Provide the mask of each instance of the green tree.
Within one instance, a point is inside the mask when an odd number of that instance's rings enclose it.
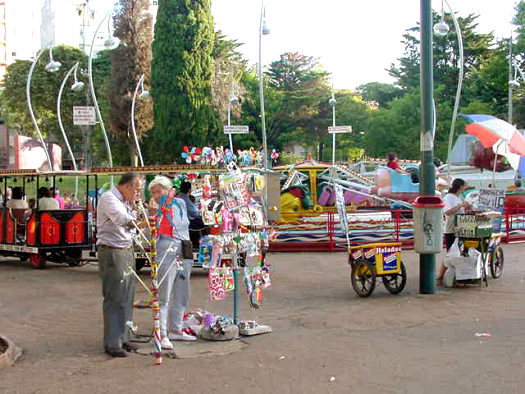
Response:
[[[212,143],[221,138],[218,122],[211,104],[211,92],[213,77],[213,52],[215,36],[209,0],[159,0],[153,47],[152,76],[152,93],[154,100],[154,113],[155,127],[150,138],[150,160],[157,162],[173,162],[175,158],[179,158],[184,144],[199,146]]]
[[[328,79],[328,73],[320,67],[318,59],[300,54],[290,52],[281,55],[279,60],[271,63],[269,70],[266,74],[269,80],[268,85],[279,93],[273,95],[278,97],[280,102],[279,108],[272,116],[268,116],[268,140],[273,141],[278,147],[286,143],[297,142],[311,144],[319,148],[321,157],[323,146],[322,141],[326,133],[328,113],[328,100],[331,94]],[[271,97],[267,98],[270,103]]]
[[[380,107],[384,107],[390,102],[396,98],[402,97],[403,93],[402,89],[392,84],[383,83],[377,82],[370,82],[365,84],[358,86],[356,91],[360,94],[365,101],[370,102],[375,102]]]
[[[107,92],[110,105],[109,118],[109,124],[115,140],[115,150],[116,162],[123,163],[130,163],[137,164],[138,154],[131,126],[131,108],[134,91],[139,80],[144,73],[145,78],[144,85],[147,91],[149,85],[151,70],[152,16],[149,10],[149,0],[120,0],[117,14],[114,19],[115,35],[122,43],[111,53],[111,78]],[[153,111],[151,99],[141,99],[137,97],[135,107],[135,124],[139,142],[153,126]]]

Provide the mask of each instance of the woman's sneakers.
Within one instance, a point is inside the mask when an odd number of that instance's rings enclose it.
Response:
[[[168,337],[163,337],[161,341],[161,348],[165,350],[171,350],[173,349],[173,345],[170,341]]]
[[[195,341],[197,338],[184,332],[177,334],[172,332],[170,333],[169,334],[169,338],[170,340],[185,341]]]

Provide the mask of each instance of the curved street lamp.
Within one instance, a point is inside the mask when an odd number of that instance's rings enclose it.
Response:
[[[334,127],[336,126],[335,115],[335,109],[337,102],[334,96],[334,92],[332,89],[332,97],[328,100],[329,105],[332,109],[332,121],[333,119],[332,126]],[[332,141],[332,165],[335,165],[335,158],[336,138],[336,132],[331,135],[333,136]]]
[[[108,137],[98,103],[93,82],[92,67],[93,51],[95,40],[100,29],[105,20],[113,13],[113,9],[104,16],[97,27],[93,36],[88,61],[88,77],[90,90],[97,117],[98,117],[103,135],[106,148],[108,154],[109,166],[113,168],[113,162],[111,150]],[[118,40],[110,36],[104,43],[104,46],[108,49],[113,49],[113,47],[118,46]],[[108,21],[108,31],[109,29],[109,19]]]
[[[77,73],[79,62],[76,62],[67,73],[63,80],[59,90],[57,102],[57,111],[58,121],[62,135],[69,153],[71,157],[74,171],[78,170],[77,164],[64,128],[63,126],[61,114],[61,101],[63,90],[68,79],[74,71],[74,82],[72,86],[71,85],[71,90],[75,92],[79,92],[83,90],[85,84],[81,81],[78,81],[77,77]],[[79,178],[75,177],[75,196],[78,196],[78,179]]]
[[[37,63],[41,56],[47,48],[43,48],[37,55],[31,65],[28,75],[26,83],[26,95],[28,108],[32,122],[37,132],[40,141],[43,148],[45,152],[49,167],[50,171],[53,171],[53,166],[51,158],[48,150],[34,115],[33,109],[32,108],[30,91],[32,74]],[[54,60],[52,54],[52,49],[53,48],[49,47],[49,52],[50,60],[45,67],[46,71],[50,72],[54,72],[58,71],[61,66],[60,62]]]
[[[135,122],[135,102],[139,87],[141,88],[141,92],[138,98],[145,99],[150,96],[150,92],[144,89],[144,79],[146,75],[142,74],[136,86],[133,97],[132,101],[131,110],[131,124],[138,155],[140,161],[141,167],[144,167],[144,163],[143,158],[140,147],[136,131]]]
[[[458,41],[459,53],[459,63],[458,65],[459,69],[458,82],[453,113],[449,134],[447,154],[447,166],[448,178],[451,178],[451,155],[454,133],[455,126],[458,113],[464,72],[464,56],[462,34],[459,24],[451,7],[447,0],[442,0],[442,12],[441,21],[434,26],[434,33],[442,37],[446,36],[449,30],[448,26],[444,20],[444,4],[446,4],[452,17]]]
[[[259,37],[259,63],[258,67],[259,75],[259,89],[260,95],[261,117],[261,125],[263,144],[263,165],[264,171],[266,174],[268,167],[267,141],[266,130],[265,117],[264,94],[263,84],[262,61],[262,36],[270,33],[268,26],[265,19],[265,15],[264,0],[261,0],[261,12],[260,16]]]

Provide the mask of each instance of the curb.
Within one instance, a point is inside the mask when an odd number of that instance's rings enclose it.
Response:
[[[0,346],[3,345],[8,347],[4,352],[0,354],[0,369],[12,366],[15,362],[22,354],[22,349],[16,346],[12,341],[7,338],[0,335]]]

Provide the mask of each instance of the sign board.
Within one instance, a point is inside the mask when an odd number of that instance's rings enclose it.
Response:
[[[73,106],[73,119],[74,125],[95,125],[96,123],[95,107],[91,106]]]
[[[481,189],[479,192],[479,199],[478,206],[483,208],[497,211],[502,212],[504,208],[505,198],[505,190],[491,189]]]
[[[227,134],[248,134],[249,132],[249,126],[245,125],[236,125],[232,126],[224,126],[224,133]]]
[[[329,127],[328,128],[328,133],[331,134],[347,133],[351,133],[352,131],[352,127],[350,126],[331,126]]]

